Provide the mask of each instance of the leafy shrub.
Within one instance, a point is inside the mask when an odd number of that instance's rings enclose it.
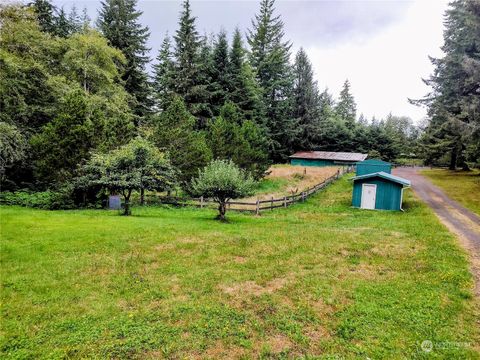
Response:
[[[70,188],[66,187],[56,191],[31,192],[25,190],[14,192],[6,192],[0,193],[0,204],[9,205],[16,205],[50,210],[63,209],[69,209],[74,208],[74,203],[72,197],[72,193]]]

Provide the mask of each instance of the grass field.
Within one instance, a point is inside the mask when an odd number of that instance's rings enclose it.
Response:
[[[480,216],[480,171],[476,170],[468,172],[462,171],[454,171],[443,169],[422,170],[422,174],[427,176],[432,182],[443,190],[450,197],[471,210]]]
[[[16,207],[0,208],[2,233],[1,266],[2,341],[0,357],[21,359],[56,358],[281,358],[318,356],[327,359],[472,359],[479,358],[478,309],[472,295],[472,281],[465,255],[456,244],[454,237],[443,228],[430,210],[406,193],[405,213],[364,211],[350,208],[351,183],[342,179],[304,203],[257,216],[229,212],[230,223],[214,222],[215,211],[197,209],[135,208],[133,217],[121,217],[115,212],[96,210],[50,212]],[[433,350],[427,354],[420,346],[425,339],[432,342]]]

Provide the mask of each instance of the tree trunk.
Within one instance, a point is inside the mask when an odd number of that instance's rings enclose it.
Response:
[[[220,201],[219,204],[219,209],[218,207],[219,212],[218,219],[222,221],[225,221],[226,219],[225,215],[226,211],[226,201]]]
[[[125,193],[124,191],[124,197],[125,201],[124,206],[124,211],[123,215],[127,216],[131,215],[130,205],[130,201],[131,190],[129,190]]]
[[[456,146],[452,149],[451,154],[451,156],[449,168],[451,170],[456,170],[457,158],[458,154],[457,152],[457,148]]]
[[[145,189],[143,188],[141,188],[140,195],[140,203],[143,207],[144,203],[144,193]]]

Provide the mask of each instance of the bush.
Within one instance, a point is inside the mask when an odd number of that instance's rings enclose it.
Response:
[[[37,208],[50,210],[65,209],[71,209],[75,207],[72,197],[71,188],[64,188],[58,191],[54,191],[32,192],[24,190],[15,192],[6,192],[0,193],[0,204],[9,205],[14,205]]]

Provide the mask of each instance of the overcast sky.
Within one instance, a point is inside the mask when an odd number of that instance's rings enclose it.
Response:
[[[373,116],[380,118],[391,112],[397,115],[407,115],[417,122],[425,116],[425,110],[409,104],[407,98],[420,98],[429,91],[420,78],[426,78],[433,70],[428,56],[441,56],[443,24],[443,15],[448,3],[442,0],[392,1],[277,1],[276,8],[284,21],[286,38],[293,42],[292,57],[300,46],[305,48],[313,64],[320,89],[327,87],[337,96],[345,79],[349,78],[358,107],[358,114],[362,113],[369,118]],[[259,2],[250,0],[198,1],[192,0],[192,10],[197,19],[197,26],[201,33],[217,33],[222,27],[231,33],[237,25],[244,32],[250,27],[251,21],[259,6]],[[152,48],[151,57],[155,57],[166,31],[172,34],[176,31],[181,2],[170,0],[139,1],[139,9],[144,12],[140,21],[149,27],[151,34],[148,46]],[[82,1],[54,0],[55,5],[69,10],[74,2],[79,9],[86,7],[94,19],[101,1],[90,0]]]

